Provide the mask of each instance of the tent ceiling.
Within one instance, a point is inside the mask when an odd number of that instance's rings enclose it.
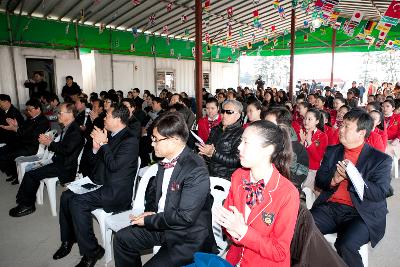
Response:
[[[97,26],[101,24],[115,28],[129,30],[136,27],[139,31],[152,34],[161,35],[164,25],[168,27],[170,38],[193,39],[195,30],[194,0],[142,0],[138,1],[132,0],[73,0],[69,1],[55,0],[9,0],[0,2],[0,10],[8,10],[17,14],[67,21],[77,21],[81,23]],[[203,20],[209,17],[209,25],[207,29],[203,23],[203,33],[208,32],[214,43],[218,43],[226,37],[228,19],[227,14],[227,9],[233,6],[232,29],[232,40],[237,40],[241,47],[252,39],[252,33],[256,35],[256,42],[261,41],[265,33],[272,25],[276,25],[276,34],[282,34],[285,29],[290,30],[290,22],[291,0],[280,0],[281,6],[285,8],[286,19],[281,19],[271,0],[211,0],[211,6],[208,12],[203,14]],[[341,0],[338,7],[341,11],[340,17],[350,18],[355,10],[364,11],[364,19],[373,20],[379,20],[380,16],[384,13],[392,0]],[[296,12],[296,29],[302,28],[304,20],[311,19],[311,11],[309,16],[299,7]],[[262,24],[262,32],[253,26],[253,16],[252,12],[256,7],[259,12],[259,20]],[[149,17],[155,13],[155,25],[149,25]],[[172,1],[172,10],[167,12],[167,5]],[[183,15],[187,15],[187,22],[180,21]],[[243,37],[239,38],[240,29],[243,33]],[[189,30],[189,35],[184,34],[185,30]],[[254,1],[259,4],[253,5]]]

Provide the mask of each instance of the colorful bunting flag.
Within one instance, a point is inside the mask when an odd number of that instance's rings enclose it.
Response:
[[[138,32],[137,28],[132,28],[132,34],[135,38],[136,36],[137,38]]]
[[[168,26],[166,25],[164,26],[163,27],[163,34],[164,34],[168,35],[169,31],[168,30]]]
[[[130,48],[130,52],[135,52],[135,45],[132,43],[131,42]]]
[[[364,34],[367,35],[371,34],[371,33],[376,25],[377,23],[378,22],[371,21],[371,20],[367,22],[364,29]]]
[[[247,43],[247,49],[252,49],[252,42],[250,41],[248,42]]]
[[[392,1],[385,13],[384,16],[400,19],[400,1],[398,0],[392,0]]]
[[[183,15],[181,18],[181,22],[185,23],[187,20],[187,15]]]
[[[173,7],[173,3],[171,2],[170,1],[167,5],[167,11],[170,12],[171,11]]]
[[[156,16],[154,12],[148,19],[150,25],[153,26],[155,24]]]
[[[132,0],[132,4],[137,5],[141,4],[140,3],[140,0]]]
[[[204,5],[204,9],[207,11],[208,11],[211,5],[211,0],[206,0]]]
[[[233,16],[233,7],[229,7],[227,10],[227,14],[228,18],[232,18]]]
[[[353,16],[352,14],[351,21],[353,21],[359,23],[360,23],[363,17],[364,13],[362,11],[356,10],[355,12],[354,10]]]

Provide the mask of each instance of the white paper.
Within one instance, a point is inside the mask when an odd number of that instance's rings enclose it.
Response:
[[[195,138],[197,140],[202,144],[204,144],[204,142],[201,137],[200,137],[191,130],[190,133],[191,131],[191,133]]]
[[[87,184],[89,183],[94,184],[90,179],[90,178],[86,176],[87,177],[81,178],[83,179],[78,179],[71,183],[67,185],[67,188],[76,194],[83,194],[94,191],[100,188],[103,185],[98,185],[95,187],[89,190],[82,187],[82,185]]]
[[[348,161],[346,169],[346,171],[355,189],[357,194],[359,197],[361,201],[363,201],[364,189],[364,184],[366,187],[366,185],[361,175],[357,169],[352,162]]]

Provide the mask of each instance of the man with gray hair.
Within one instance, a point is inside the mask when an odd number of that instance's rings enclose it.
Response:
[[[210,135],[207,144],[198,144],[199,154],[204,155],[208,163],[208,165],[210,176],[214,176],[224,178],[230,181],[232,173],[240,166],[239,152],[238,148],[243,131],[240,119],[243,108],[242,104],[236,100],[227,100],[222,104],[221,115],[221,123],[217,126],[211,129]]]

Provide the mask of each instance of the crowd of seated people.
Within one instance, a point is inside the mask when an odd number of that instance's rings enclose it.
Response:
[[[177,94],[164,89],[156,96],[145,90],[141,96],[140,88],[133,88],[125,97],[122,91],[109,90],[87,95],[78,90],[65,88],[63,95],[65,101],[61,103],[57,95],[44,92],[27,101],[24,115],[12,105],[10,96],[0,93],[0,144],[0,170],[6,174],[8,181],[18,184],[17,171],[14,161],[17,157],[36,154],[40,144],[55,154],[49,164],[25,172],[16,197],[17,206],[9,210],[9,216],[20,217],[35,213],[36,192],[42,179],[56,176],[63,187],[75,180],[77,172],[103,187],[89,193],[79,195],[67,190],[61,195],[59,217],[61,245],[52,257],[57,260],[67,256],[74,244],[78,244],[82,258],[78,266],[93,266],[104,254],[104,250],[98,243],[93,231],[91,211],[101,207],[107,212],[119,212],[129,209],[136,169],[159,162],[158,172],[146,191],[146,210],[143,214],[130,217],[131,226],[118,231],[114,240],[115,266],[142,266],[139,252],[157,245],[162,248],[145,266],[180,266],[192,263],[195,252],[214,253],[218,251],[212,234],[211,217],[215,215],[230,242],[226,259],[231,265],[254,266],[260,262],[270,266],[289,266],[293,263],[291,241],[299,239],[301,229],[298,219],[308,212],[301,208],[304,203],[304,188],[309,188],[317,198],[310,212],[311,228],[319,236],[330,233],[339,233],[335,245],[338,254],[329,254],[337,265],[362,266],[359,248],[369,242],[373,247],[384,237],[387,211],[386,198],[394,194],[390,185],[392,159],[400,158],[400,89],[368,96],[366,105],[361,107],[360,93],[352,87],[346,97],[328,87],[311,93],[304,89],[291,101],[285,91],[271,88],[253,90],[239,87],[219,90],[213,95],[203,89],[203,117],[196,119],[193,101],[185,93]],[[221,177],[232,183],[226,202],[211,215],[210,177]],[[365,181],[363,200],[358,196],[345,170],[349,164],[355,165]],[[318,258],[318,251],[309,252],[307,260],[313,262],[312,257]],[[49,130],[58,131],[58,138],[47,134]],[[314,238],[322,246],[330,246],[327,242]],[[195,139],[191,132],[196,132],[202,141]],[[76,86],[68,80],[70,88]]]

